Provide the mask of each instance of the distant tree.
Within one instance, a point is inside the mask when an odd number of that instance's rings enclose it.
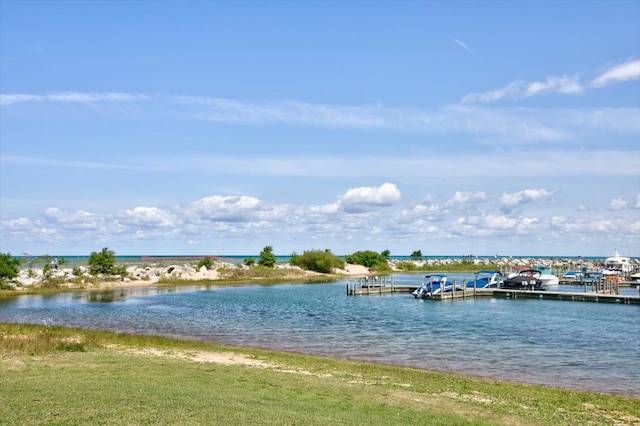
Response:
[[[88,260],[89,274],[94,275],[102,274],[109,275],[114,274],[116,271],[115,261],[116,262],[115,252],[105,247],[99,252],[92,252]]]
[[[412,260],[422,260],[422,254],[421,250],[417,250],[412,252],[410,257],[411,257]]]
[[[244,265],[251,267],[255,264],[255,258],[251,257],[248,257],[243,260]]]
[[[345,262],[337,256],[330,252],[327,248],[325,251],[316,250],[306,251],[301,255],[297,255],[294,251],[291,256],[290,261],[290,265],[298,266],[304,269],[322,273],[331,273],[334,268],[344,268]]]
[[[4,283],[4,282],[17,277],[19,271],[20,265],[19,259],[12,257],[10,253],[0,253],[0,284]]]
[[[386,259],[388,259],[390,255],[390,251],[387,249],[383,251],[380,254]]]
[[[259,258],[258,264],[265,267],[272,268],[276,265],[276,258],[274,254],[273,255],[273,250],[272,246],[265,246],[261,252]]]

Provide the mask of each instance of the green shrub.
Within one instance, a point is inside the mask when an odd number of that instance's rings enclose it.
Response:
[[[328,250],[322,251],[318,250],[306,251],[301,255],[297,255],[295,252],[291,255],[290,264],[304,269],[322,273],[331,273],[334,268],[338,268],[343,269],[345,266],[345,262],[337,256],[327,249]]]
[[[398,269],[404,271],[410,272],[415,271],[418,269],[416,264],[412,262],[404,261],[400,262],[396,265],[397,270]]]
[[[377,267],[381,267],[388,264],[387,259],[385,255],[369,250],[365,251],[359,251],[350,255],[345,256],[345,261],[352,264],[356,264],[364,266],[370,268]]]
[[[276,258],[274,254],[273,255],[273,250],[272,246],[265,246],[261,252],[258,263],[260,265],[269,268],[273,268],[276,262]]]
[[[17,277],[19,271],[20,265],[19,259],[12,257],[10,253],[0,253],[0,283],[4,283],[9,280]]]
[[[111,275],[115,273],[114,269],[116,260],[115,252],[105,247],[100,253],[92,252],[88,260],[89,273],[92,275],[104,274],[105,275]]]
[[[251,267],[255,264],[255,258],[251,257],[248,257],[243,260],[244,265]]]
[[[205,268],[206,266],[207,270],[211,270],[214,264],[213,259],[209,257],[201,258],[197,265],[198,270],[199,269],[204,266]]]

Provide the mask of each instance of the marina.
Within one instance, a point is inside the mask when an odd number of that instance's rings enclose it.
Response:
[[[447,300],[488,297],[511,299],[523,298],[553,300],[632,304],[640,304],[640,287],[639,283],[605,280],[598,282],[585,282],[580,285],[571,285],[572,291],[557,291],[554,285],[554,291],[535,289],[476,288],[465,282],[458,286],[454,286],[448,291],[431,295],[429,299],[440,301]],[[346,293],[350,296],[397,294],[413,294],[419,289],[419,285],[395,284],[393,278],[381,277],[364,277],[347,281]],[[636,295],[629,294],[620,294],[620,287],[638,290]],[[584,291],[577,291],[577,287],[582,287]]]

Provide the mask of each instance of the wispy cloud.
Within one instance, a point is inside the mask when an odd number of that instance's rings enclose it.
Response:
[[[640,132],[638,108],[574,109],[498,108],[485,105],[505,98],[531,97],[547,92],[574,94],[583,90],[576,77],[548,77],[545,81],[529,83],[516,82],[495,91],[469,95],[462,100],[463,105],[446,105],[428,109],[388,107],[380,104],[364,105],[335,105],[288,101],[272,102],[250,102],[221,98],[172,96],[155,96],[140,94],[112,93],[88,93],[74,92],[44,95],[20,94],[2,94],[0,105],[7,112],[1,119],[9,118],[12,108],[26,104],[13,119],[22,119],[29,114],[35,114],[42,104],[53,107],[46,109],[47,116],[58,113],[65,119],[78,119],[64,108],[54,106],[72,103],[83,108],[83,113],[100,118],[113,118],[114,108],[119,119],[171,120],[184,121],[197,120],[236,125],[279,125],[366,130],[387,129],[397,131],[417,132],[446,137],[461,135],[470,137],[459,140],[494,144],[509,143],[533,143],[566,141],[585,132],[615,132],[624,134]]]
[[[502,88],[486,92],[469,94],[462,98],[461,103],[466,104],[489,103],[498,101],[504,99],[510,99],[514,100],[536,96],[543,93],[556,93],[573,95],[582,93],[585,90],[579,81],[579,76],[564,76],[552,76],[548,77],[543,81],[526,82],[518,81],[513,82]]]
[[[621,82],[640,79],[640,59],[636,59],[615,66],[609,69],[590,82],[591,86],[598,88]]]
[[[549,76],[545,80],[532,82],[514,81],[501,88],[485,92],[467,94],[461,100],[461,104],[473,104],[497,102],[504,99],[515,100],[537,96],[546,93],[554,93],[570,95],[582,94],[585,90],[585,85],[581,81],[579,75],[563,75],[561,76]],[[635,59],[612,67],[588,83],[587,87],[598,88],[622,82],[640,79],[640,60]]]
[[[84,103],[107,102],[140,101],[150,99],[148,95],[122,93],[116,92],[63,92],[43,95],[23,94],[0,94],[0,106],[7,106],[24,103],[56,102],[65,103]]]
[[[452,39],[453,42],[460,46],[464,49],[470,53],[474,53],[465,43],[459,40],[454,38],[455,39]]]

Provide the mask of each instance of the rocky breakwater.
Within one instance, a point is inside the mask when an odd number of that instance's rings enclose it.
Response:
[[[51,283],[62,286],[73,287],[88,287],[96,285],[150,284],[157,283],[162,279],[197,280],[214,280],[220,277],[219,268],[236,268],[241,266],[221,262],[217,262],[209,269],[205,266],[198,268],[188,264],[157,267],[141,266],[127,266],[125,275],[107,275],[99,274],[95,276],[90,275],[87,267],[81,266],[73,268],[63,268],[57,271],[48,271],[38,268],[24,269],[20,271],[17,277],[10,281],[10,285],[17,288],[24,287],[33,287]]]
[[[467,256],[458,258],[446,258],[415,260],[410,260],[419,268],[426,266],[433,268],[440,266],[462,265],[466,266],[472,264],[474,268],[481,269],[492,269],[506,271],[511,271],[515,269],[522,268],[544,267],[550,269],[561,272],[586,268],[589,270],[595,270],[602,269],[604,265],[605,259],[600,259],[578,260],[574,258],[514,258],[508,257],[486,258],[471,258]],[[400,264],[407,261],[395,260],[390,260],[389,263],[393,269],[401,270]],[[640,268],[640,259],[633,259],[630,261]]]

